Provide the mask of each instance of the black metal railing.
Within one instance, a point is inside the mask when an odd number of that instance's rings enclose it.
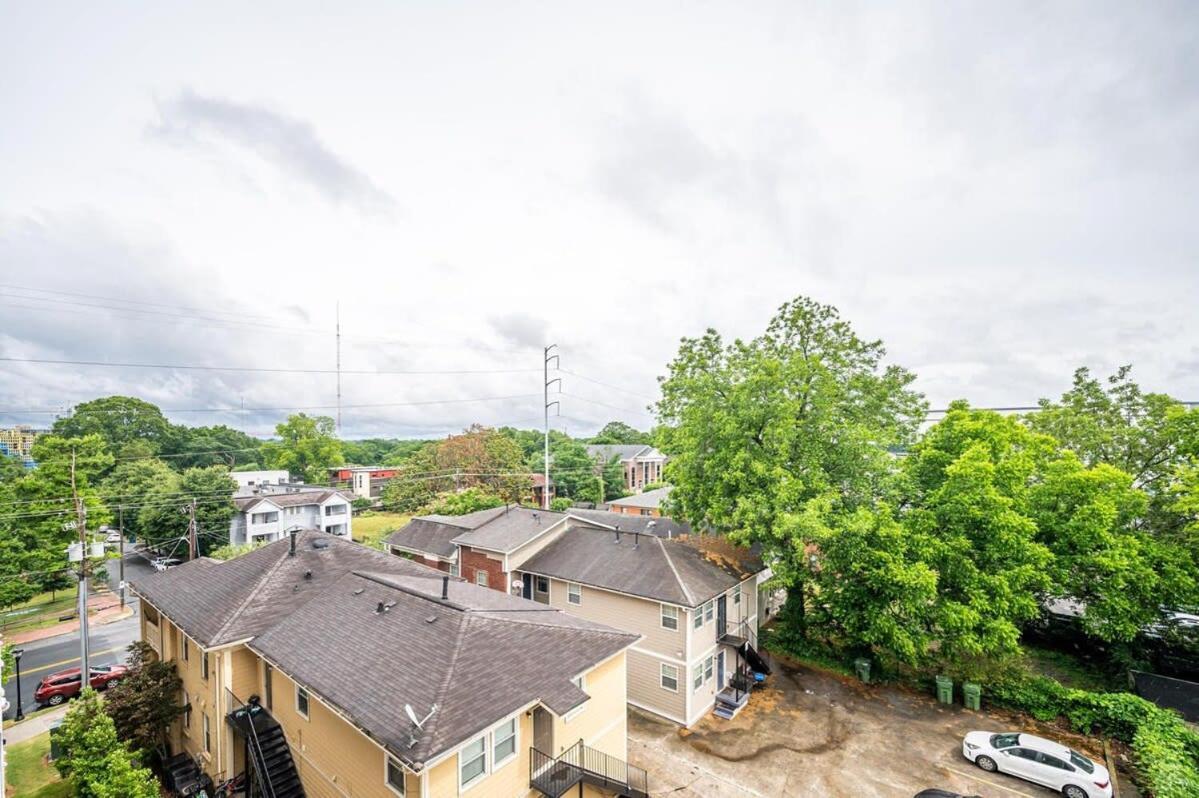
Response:
[[[260,741],[258,737],[255,720],[259,714],[269,714],[260,704],[243,702],[227,687],[225,691],[228,704],[227,718],[231,724],[245,735],[247,742],[246,759],[253,768],[264,798],[277,798],[272,780],[266,769]]]
[[[746,619],[734,620],[725,619],[721,622],[718,622],[716,632],[718,642],[728,645],[736,646],[746,642],[755,645],[753,630]]]
[[[581,739],[556,758],[550,756],[534,748],[530,750],[530,768],[531,786],[550,798],[558,798],[580,782],[636,798],[648,798],[648,776],[646,771],[610,755],[585,745]]]

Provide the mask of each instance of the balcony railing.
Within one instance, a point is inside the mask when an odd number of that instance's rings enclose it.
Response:
[[[530,768],[531,786],[549,798],[560,798],[576,785],[583,783],[635,798],[649,798],[648,777],[646,771],[596,749],[586,746],[581,740],[555,758],[534,748],[530,749]]]

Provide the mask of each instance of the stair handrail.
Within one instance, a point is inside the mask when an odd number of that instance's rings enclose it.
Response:
[[[243,703],[230,691],[230,696],[239,703],[239,708],[245,711],[250,738],[253,740],[254,754],[250,757],[259,776],[263,786],[269,793],[270,798],[278,798],[268,772],[266,772],[264,756],[254,723],[254,709],[261,709],[257,703]]]

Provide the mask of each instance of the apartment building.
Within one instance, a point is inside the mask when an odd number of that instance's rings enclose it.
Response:
[[[744,706],[752,680],[769,670],[756,652],[762,586],[772,574],[752,551],[730,545],[722,538],[681,534],[662,519],[589,511],[557,513],[518,507],[502,507],[457,517],[422,516],[387,538],[391,553],[427,562],[470,581],[560,609],[572,615],[622,629],[641,638],[628,652],[628,702],[684,726],[691,726],[709,711],[730,718]]]
[[[653,446],[645,445],[593,444],[587,446],[588,454],[600,465],[610,462],[614,458],[618,458],[622,464],[624,475],[624,489],[630,492],[640,492],[646,485],[661,482],[663,478],[663,469],[668,457]]]
[[[649,795],[645,772],[626,764],[626,656],[637,637],[541,604],[472,585],[413,562],[315,532],[303,532],[223,563],[204,558],[134,581],[133,588],[142,601],[142,637],[162,659],[175,662],[183,681],[184,715],[171,731],[172,749],[217,780],[243,771],[276,798],[426,798],[558,795],[564,785],[584,796]]]
[[[31,455],[33,443],[39,435],[45,434],[47,430],[34,428],[28,425],[18,425],[8,428],[0,428],[0,444],[8,455],[25,458]]]
[[[400,472],[397,468],[380,466],[341,466],[328,469],[330,483],[350,491],[355,498],[364,498],[372,500],[378,500],[387,484]]]
[[[608,501],[609,510],[619,514],[655,517],[662,517],[662,505],[669,496],[672,489],[669,485],[624,497]]]
[[[291,486],[271,486],[266,484],[257,486],[255,494],[234,496],[236,511],[230,520],[229,541],[231,545],[271,542],[281,539],[292,529],[314,529],[350,539],[352,530],[352,508],[350,498],[337,490],[313,489]]]

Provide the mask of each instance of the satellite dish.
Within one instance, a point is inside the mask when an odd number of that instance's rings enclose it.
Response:
[[[514,579],[511,583],[511,589],[516,590],[523,590],[523,581],[520,579]]]
[[[421,726],[421,722],[417,718],[413,709],[409,704],[405,704],[404,709],[408,717],[412,722],[415,725],[419,727]]]

